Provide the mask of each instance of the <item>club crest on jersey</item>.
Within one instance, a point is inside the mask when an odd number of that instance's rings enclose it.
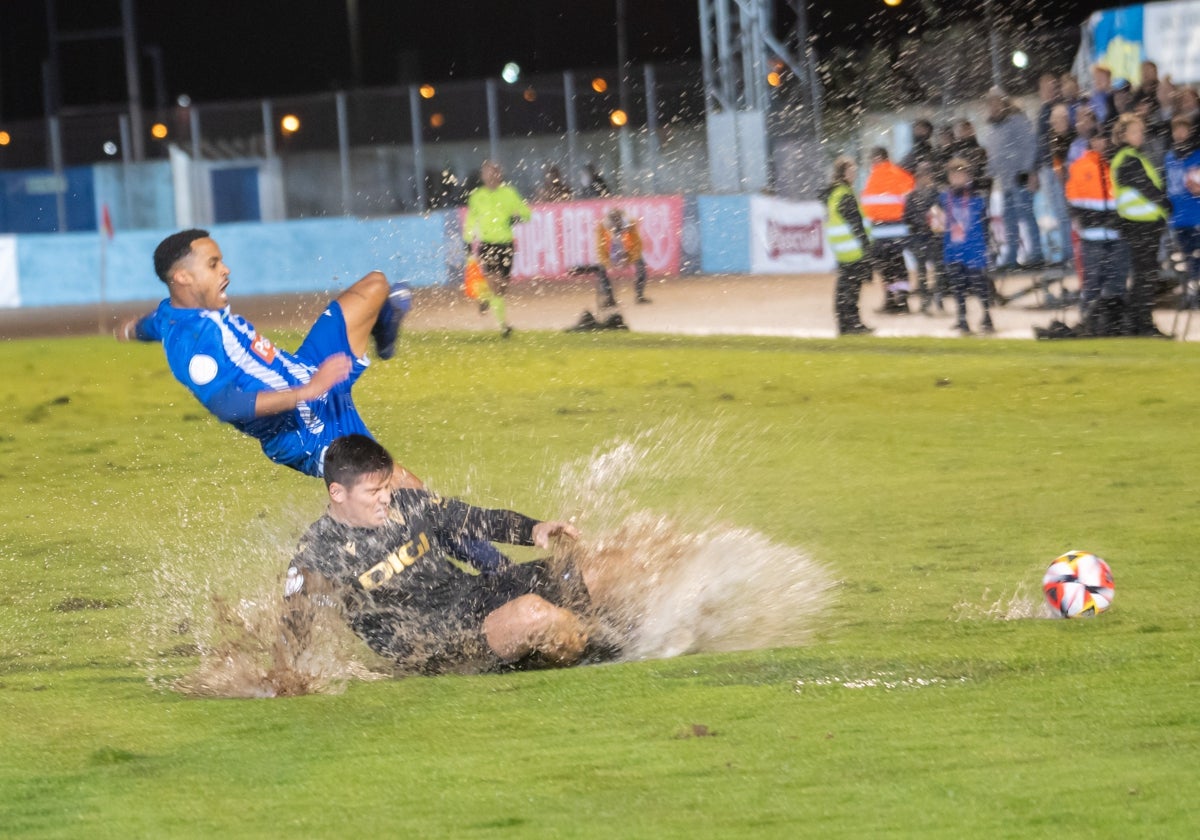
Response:
[[[264,361],[269,364],[273,362],[276,354],[276,350],[270,339],[263,335],[256,333],[251,345],[252,351]]]

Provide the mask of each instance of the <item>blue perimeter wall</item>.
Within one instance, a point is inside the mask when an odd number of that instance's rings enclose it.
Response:
[[[448,211],[419,216],[402,216],[366,219],[343,218],[217,225],[208,228],[219,243],[231,274],[232,293],[239,295],[267,294],[283,292],[332,292],[343,289],[372,269],[381,269],[393,280],[403,279],[417,287],[459,282],[462,246],[456,235],[457,212]],[[121,231],[110,241],[97,232],[18,235],[17,240],[17,269],[21,307],[32,307],[157,300],[165,296],[165,288],[152,272],[153,248],[173,230]],[[749,196],[700,196],[696,198],[700,238],[700,271],[705,274],[746,273],[750,270]]]

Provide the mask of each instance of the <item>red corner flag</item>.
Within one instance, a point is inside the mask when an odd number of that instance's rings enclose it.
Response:
[[[114,238],[114,229],[108,205],[104,203],[101,209],[101,229],[108,239],[111,240]]]

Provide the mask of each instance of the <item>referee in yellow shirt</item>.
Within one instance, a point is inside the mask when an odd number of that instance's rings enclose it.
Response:
[[[463,227],[463,237],[469,255],[474,250],[487,281],[488,289],[483,292],[481,308],[491,308],[500,326],[502,335],[507,338],[513,330],[506,320],[505,303],[504,298],[513,266],[514,246],[513,225],[531,219],[531,209],[514,187],[504,181],[502,167],[489,159],[482,164],[480,173],[482,185],[471,192],[467,202],[467,211]]]

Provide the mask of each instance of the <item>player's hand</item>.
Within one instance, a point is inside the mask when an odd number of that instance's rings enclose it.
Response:
[[[533,533],[534,545],[539,548],[549,548],[551,538],[565,537],[573,541],[578,539],[580,533],[576,527],[570,523],[558,521],[540,522],[534,526]]]
[[[307,395],[308,400],[325,394],[331,389],[348,378],[352,370],[353,360],[347,354],[335,354],[323,361],[306,386],[312,393]]]
[[[114,329],[114,337],[119,342],[127,342],[136,340],[136,326],[141,318],[131,318],[117,325]]]

